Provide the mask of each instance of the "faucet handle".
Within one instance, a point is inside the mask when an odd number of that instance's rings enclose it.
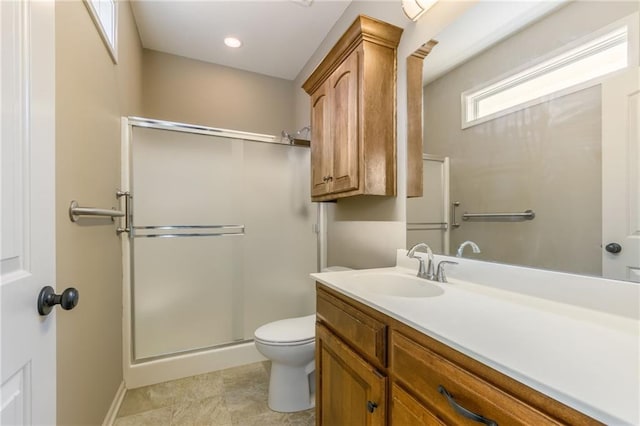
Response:
[[[452,261],[443,260],[438,263],[436,275],[436,281],[443,283],[448,283],[445,273],[444,265],[448,264],[458,265],[458,262]]]

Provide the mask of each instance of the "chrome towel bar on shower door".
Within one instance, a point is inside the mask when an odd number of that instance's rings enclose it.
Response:
[[[535,217],[535,212],[532,210],[527,210],[523,212],[507,213],[468,213],[466,212],[462,214],[462,219],[466,221],[475,219],[476,220],[484,220],[505,221],[528,220],[533,220]]]
[[[244,235],[245,228],[244,225],[163,225],[159,226],[134,226],[133,238],[165,238],[188,237],[204,237],[233,236]],[[159,231],[174,231],[169,233],[156,232],[152,233],[144,233],[152,230]],[[200,232],[205,230],[215,230],[215,232]],[[199,232],[183,232],[196,229]],[[136,232],[141,231],[142,233]]]

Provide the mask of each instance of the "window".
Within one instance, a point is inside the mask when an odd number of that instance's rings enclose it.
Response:
[[[625,23],[619,22],[580,40],[571,47],[555,52],[549,57],[500,79],[462,93],[462,129],[544,102],[552,98],[568,94],[600,82],[602,77],[627,67],[633,62],[637,62],[637,57],[629,52],[637,52],[638,47],[633,40],[637,40],[637,36],[629,36],[637,32],[637,26],[631,25],[632,19],[624,19]]]
[[[117,63],[117,4],[116,0],[85,0],[85,3],[109,53],[114,63]]]

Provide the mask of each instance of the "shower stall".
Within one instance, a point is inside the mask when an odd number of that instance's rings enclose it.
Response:
[[[309,148],[285,144],[279,137],[138,118],[125,118],[123,122],[123,190],[128,192],[127,233],[123,233],[124,291],[124,352],[126,385],[130,388],[233,366],[262,359],[252,343],[253,331],[262,324],[279,319],[310,314],[314,311],[314,286],[309,274],[318,268],[317,210],[309,200]]]

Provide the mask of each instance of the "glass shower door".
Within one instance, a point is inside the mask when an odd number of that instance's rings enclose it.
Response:
[[[316,269],[316,235],[312,232],[316,212],[310,203],[308,177],[309,150],[291,146],[133,126],[131,150],[131,208],[132,212],[131,265],[132,330],[134,359],[140,361],[208,348],[213,348],[250,340],[256,328],[270,320],[313,313],[313,283],[307,275]]]
[[[242,329],[238,327],[241,311],[233,308],[241,305],[242,279],[234,265],[242,252],[243,232],[240,210],[241,202],[237,184],[241,179],[238,165],[242,162],[241,148],[231,139],[134,127],[132,150],[133,269],[133,326],[135,359],[148,358],[224,344],[243,339]]]

